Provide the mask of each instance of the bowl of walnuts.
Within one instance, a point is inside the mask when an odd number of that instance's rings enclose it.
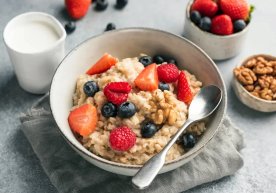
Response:
[[[234,76],[232,84],[235,92],[238,97],[241,101],[243,103],[249,107],[258,111],[265,112],[276,112],[276,57],[270,55],[260,54],[258,55],[254,55],[246,59],[241,65],[233,69]]]

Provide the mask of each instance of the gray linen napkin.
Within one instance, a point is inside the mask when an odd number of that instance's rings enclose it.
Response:
[[[201,153],[190,162],[175,170],[164,174],[158,175],[153,184],[148,189],[141,191],[135,189],[130,185],[131,178],[126,176],[119,175],[108,172],[94,166],[83,159],[71,149],[60,134],[50,111],[49,102],[49,96],[45,95],[26,113],[21,116],[21,121],[23,125],[22,129],[32,146],[40,161],[43,168],[53,184],[59,192],[65,193],[127,193],[131,192],[172,193],[181,192],[201,184],[219,179],[225,176],[232,175],[243,166],[243,160],[239,152],[244,146],[243,138],[240,130],[234,127],[227,117],[222,126],[217,134],[204,149]]]

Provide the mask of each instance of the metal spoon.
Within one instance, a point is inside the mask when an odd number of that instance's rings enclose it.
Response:
[[[200,91],[194,98],[190,105],[188,118],[184,124],[171,139],[165,147],[157,154],[147,161],[144,165],[135,175],[132,179],[132,184],[139,189],[143,189],[149,186],[165,163],[165,158],[168,151],[187,127],[188,127],[192,124],[209,116],[216,110],[220,103],[222,98],[222,90],[217,87],[213,85],[203,87]]]

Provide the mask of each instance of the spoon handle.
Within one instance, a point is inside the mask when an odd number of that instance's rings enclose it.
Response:
[[[186,128],[191,125],[194,122],[188,119],[184,124],[171,139],[168,143],[159,153],[154,156],[144,164],[144,165],[135,175],[132,179],[132,184],[136,187],[140,189],[143,189],[149,186],[152,182],[160,170],[163,166],[165,162],[166,155],[169,150]]]

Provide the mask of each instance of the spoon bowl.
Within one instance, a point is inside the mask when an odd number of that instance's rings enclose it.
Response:
[[[221,89],[213,85],[208,85],[210,86],[203,87],[197,95],[195,96],[190,105],[188,118],[184,124],[176,133],[162,150],[145,163],[143,167],[138,171],[132,179],[132,183],[135,187],[139,189],[143,189],[149,186],[163,166],[165,162],[165,158],[167,153],[172,146],[184,131],[192,124],[198,121],[206,118],[212,114],[217,108],[221,102],[222,98],[222,93]]]

